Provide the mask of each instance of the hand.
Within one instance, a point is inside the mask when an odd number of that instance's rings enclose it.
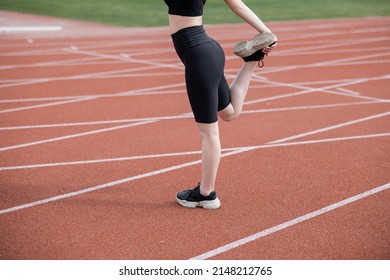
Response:
[[[272,51],[275,47],[277,44],[277,42],[276,42],[270,46],[268,46],[262,49],[262,52],[266,55],[267,55],[272,52]]]

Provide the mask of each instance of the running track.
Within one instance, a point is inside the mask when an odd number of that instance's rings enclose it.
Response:
[[[1,11],[0,16],[0,231],[0,259],[390,259],[390,18],[372,18],[268,23],[279,39],[279,46],[265,61],[265,68],[256,70],[241,118],[231,123],[219,123],[223,152],[217,186],[223,207],[215,211],[184,209],[175,203],[175,192],[194,187],[199,179],[200,143],[186,97],[182,66],[173,49],[167,28],[122,28]],[[231,80],[242,62],[231,54],[235,42],[253,37],[253,31],[242,24],[207,26],[208,33],[221,43],[227,55],[226,74]],[[10,27],[39,27],[35,30],[19,32]]]

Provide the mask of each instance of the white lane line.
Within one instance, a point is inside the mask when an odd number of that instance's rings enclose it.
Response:
[[[346,122],[335,125],[329,126],[324,128],[318,129],[300,134],[270,142],[270,144],[274,144],[281,143],[296,139],[323,132],[328,131],[347,126],[375,119],[390,115],[390,111],[387,112],[378,114],[362,118],[361,118]]]
[[[303,106],[287,107],[283,107],[266,109],[250,110],[246,110],[242,111],[242,114],[262,113],[287,111],[302,110],[323,109],[328,108],[345,107],[354,106],[384,103],[381,101],[363,101],[361,102],[339,103],[330,104],[316,105]],[[1,126],[0,130],[2,130]]]
[[[108,58],[118,60],[118,59],[122,60],[125,59],[126,61],[142,63],[143,64],[158,66],[164,68],[169,68],[182,69],[182,65],[179,66],[171,64],[166,64],[154,62],[151,62],[147,60],[133,59],[122,58],[118,56],[103,54],[95,52],[89,51],[82,51],[66,50],[69,52],[82,54],[92,56],[103,58]],[[354,57],[345,59],[346,58],[340,59],[310,64],[305,65],[301,66],[293,66],[281,67],[276,71],[283,71],[298,68],[307,67],[311,67],[330,66],[341,62],[359,60],[367,58],[382,56],[389,54],[389,51],[385,53],[375,54],[371,54],[367,55]],[[331,45],[321,45],[321,48],[326,47],[331,47],[334,45],[330,44]],[[269,71],[265,71],[264,73],[269,73]],[[379,39],[373,38],[374,41]],[[349,43],[344,43],[345,44],[351,44]]]
[[[30,203],[25,204],[10,208],[2,210],[0,210],[0,214],[4,214],[32,207],[39,205],[48,203],[79,195],[106,188],[133,181],[135,180],[153,176],[167,172],[194,165],[199,164],[202,160],[198,160],[174,166],[139,175],[119,180],[104,184],[96,186],[65,194],[57,196],[52,197],[47,199],[40,200]]]
[[[314,68],[334,66],[345,65],[355,65],[359,63],[360,60],[362,65],[363,64],[365,63],[364,60],[379,57],[385,57],[389,55],[390,55],[390,52],[384,52],[382,53],[377,53],[368,55],[360,56],[356,56],[348,58],[338,59],[312,63],[299,65],[284,66],[276,67],[265,69],[263,73],[266,74],[285,71],[289,71],[306,68]],[[283,55],[279,53],[274,55],[278,56]]]
[[[19,148],[46,143],[49,142],[58,141],[71,138],[78,137],[101,132],[105,132],[107,130],[99,130],[97,131],[86,132],[81,134],[70,135],[62,137],[50,139],[29,143],[13,146],[0,148],[0,151]],[[271,100],[279,98],[283,98],[287,96],[293,96],[290,94],[281,96],[255,100],[243,103],[246,105],[254,103],[262,102]],[[55,102],[55,103],[37,105],[33,106],[23,107],[20,109],[28,109],[38,107],[42,107],[60,104],[64,102]],[[352,82],[346,83],[341,84],[341,86],[353,84],[366,81],[368,79],[359,79]],[[73,102],[77,102],[94,99],[92,97],[87,99],[79,99],[75,100],[67,101],[65,103]],[[323,90],[329,88],[340,86],[340,84],[321,88],[315,90]],[[304,91],[292,94],[297,95],[305,93],[311,92],[310,88]],[[9,112],[18,110],[18,108],[13,109],[5,110],[5,112]],[[111,129],[119,129],[128,126],[121,126],[113,128]],[[3,111],[0,111],[1,114]],[[124,94],[119,94],[122,95]]]
[[[13,32],[38,32],[57,31],[61,31],[63,27],[59,26],[4,26],[0,26],[0,32],[10,33]]]
[[[265,82],[266,84],[261,86],[257,85],[251,85],[250,87],[251,89],[264,88],[272,88],[281,86],[302,89],[315,89],[309,85],[334,84],[345,85],[346,82],[348,86],[352,84],[349,83],[356,83],[357,79],[326,80],[309,82],[287,83],[272,81],[265,79],[261,76],[254,74],[253,78],[254,81]],[[0,100],[0,103],[27,102],[32,102],[49,101],[58,100],[90,98],[92,97],[101,98],[118,97],[118,93],[113,93],[111,94],[88,95],[60,96],[53,97],[31,98],[5,99]],[[139,93],[136,95],[148,95],[160,93],[163,94],[185,92],[184,88],[185,86],[183,83],[183,90],[179,91],[172,90],[168,91],[157,91],[149,92],[147,88],[144,92]],[[359,83],[386,79],[390,79],[390,75],[384,75],[386,76],[371,77],[359,78]],[[226,74],[227,77],[235,77],[235,74],[239,70],[237,69],[229,69],[225,72],[230,73],[234,73],[234,74]],[[337,93],[335,91],[323,90],[320,88],[316,89],[320,92],[329,93]],[[171,72],[168,74],[175,75],[182,75],[182,72]],[[158,76],[164,73],[157,73]],[[120,98],[123,95],[119,95]],[[339,94],[341,92],[337,92]]]
[[[184,114],[168,116],[155,117],[141,118],[128,119],[116,120],[98,121],[90,122],[70,123],[56,124],[46,124],[38,125],[24,126],[4,127],[0,127],[0,131],[9,130],[32,129],[50,128],[63,127],[83,126],[94,125],[106,125],[122,123],[127,123],[145,121],[152,121],[169,120],[173,120],[192,117],[192,113],[187,113],[189,114]],[[368,104],[367,102],[363,104]],[[371,102],[374,103],[376,102]]]
[[[148,94],[155,94],[152,92],[156,90],[158,91],[162,89],[166,89],[180,87],[184,85],[184,83],[180,83],[178,84],[172,84],[168,85],[149,88],[144,88],[133,90],[126,91],[112,94],[92,95],[88,97],[69,97],[72,99],[69,101],[64,101],[64,103],[72,103],[88,101],[109,97],[121,97],[137,95],[142,95],[147,91],[152,91]],[[18,111],[25,110],[33,109],[38,107],[40,108],[52,106],[62,105],[62,102],[52,102],[38,105],[21,107],[9,109],[2,110],[0,113],[9,113]]]
[[[117,60],[121,60],[134,63],[146,64],[147,65],[159,67],[164,68],[183,69],[182,65],[171,64],[167,64],[163,63],[153,62],[149,60],[142,60],[138,59],[126,58],[122,56],[104,54],[96,52],[90,51],[83,51],[79,50],[65,49],[64,51],[68,52],[69,53],[86,55],[95,57],[112,59]]]
[[[371,78],[363,78],[351,81],[345,82],[340,84],[323,87],[318,89],[305,87],[303,86],[298,86],[287,84],[275,82],[268,82],[275,85],[282,85],[295,87],[300,88],[305,88],[306,90],[301,91],[293,93],[265,98],[249,101],[244,102],[244,105],[247,105],[262,102],[278,99],[309,93],[316,90],[319,91],[323,91],[326,89],[335,88],[341,86],[350,85],[365,82],[372,79],[388,79],[388,74],[387,76]],[[68,103],[72,103],[86,101],[106,97],[103,95],[99,96],[93,96],[86,98],[75,99],[68,101],[58,102],[23,107],[4,110],[0,111],[0,113],[7,113],[16,111],[36,108],[40,108],[50,106],[60,105]],[[127,96],[142,93],[146,89],[137,90],[113,94],[116,96]],[[161,86],[163,87],[151,88],[146,90],[155,90],[167,88],[172,87],[180,86],[183,84],[173,84],[175,85]],[[358,96],[361,98],[383,102],[386,100],[362,96]],[[256,75],[253,76],[256,77]]]
[[[167,157],[176,157],[181,156],[196,155],[201,154],[201,151],[188,151],[186,152],[166,153],[160,154],[156,154],[135,156],[90,160],[79,161],[65,162],[47,163],[30,165],[8,166],[4,167],[0,167],[0,171],[18,170],[23,169],[46,168],[62,166],[82,165],[87,164],[92,164],[112,162],[126,161],[144,159],[158,158]],[[373,138],[382,137],[386,137],[390,136],[390,132],[388,133],[372,134],[333,138],[329,138],[314,140],[303,141],[283,143],[277,144],[268,144],[251,146],[230,148],[226,148],[222,149],[223,153],[241,150],[266,149],[270,148],[283,147],[302,145],[316,144],[332,142],[352,140],[368,139]]]
[[[11,56],[15,57],[20,56],[51,55],[63,54],[63,47],[70,47],[64,43],[41,43],[39,44],[35,43],[34,46],[43,47],[43,48],[31,50],[27,50],[6,52],[0,53],[0,57],[5,56]],[[129,41],[118,41],[110,43],[106,43],[102,44],[96,41],[86,42],[78,42],[76,45],[83,49],[88,49],[92,48],[94,49],[105,48],[109,49],[114,48],[120,46],[129,46],[130,48],[135,47],[132,45],[146,44],[149,42],[146,40],[133,40]],[[17,50],[20,44],[12,45],[7,48],[13,47],[14,50]],[[167,42],[170,39],[166,39]],[[70,46],[72,48],[76,46]],[[46,48],[48,47],[54,47],[52,48]],[[163,42],[162,40],[158,43]],[[7,47],[7,45],[4,46]]]
[[[167,76],[172,75],[182,75],[182,72],[154,72],[132,73],[134,68],[130,70],[117,70],[110,73],[106,72],[102,72],[94,73],[89,76],[89,74],[84,77],[78,76],[61,76],[46,78],[26,78],[4,79],[0,81],[2,83],[1,88],[9,87],[13,87],[32,84],[41,83],[45,83],[55,81],[67,81],[76,80],[83,79],[81,80],[102,79],[124,78],[143,77],[159,77],[165,75]],[[359,61],[344,63],[332,64],[332,66],[364,65],[370,64],[377,65],[380,63],[385,64],[390,62],[390,58],[389,60],[381,60]],[[289,69],[280,67],[269,67],[266,71],[262,72],[263,76],[265,74],[284,71],[289,71],[293,68]],[[155,66],[147,66],[141,70],[157,69],[161,69],[161,67]],[[294,69],[298,69],[307,68],[309,65],[302,65],[298,66],[294,66]],[[96,64],[113,64],[118,62],[101,62]],[[232,69],[226,69],[226,73],[232,72]],[[172,63],[172,65],[180,66],[178,64]],[[321,81],[318,81],[319,84]]]
[[[93,98],[97,99],[102,98],[111,98],[127,96],[160,95],[166,94],[170,94],[185,93],[184,84],[183,85],[183,89],[181,90],[173,90],[175,89],[168,90],[148,91],[136,93],[123,92],[111,94],[84,95],[64,96],[52,97],[34,98],[12,99],[6,99],[0,100],[0,103],[11,103],[34,102],[51,101],[62,100],[76,99]],[[123,95],[118,95],[118,94],[122,94]]]
[[[152,123],[158,121],[144,121],[142,122],[138,122],[125,125],[111,127],[109,128],[94,130],[65,136],[38,141],[11,146],[0,148],[0,151],[6,151],[14,149],[27,147],[41,144],[59,141],[65,140],[78,137],[81,137],[94,134],[106,132],[121,129],[137,126]]]
[[[365,198],[371,196],[389,189],[390,187],[390,182],[384,185],[370,190],[359,194],[338,202],[301,216],[265,230],[241,239],[220,247],[195,257],[191,258],[191,260],[203,260],[208,259],[215,256],[241,246],[277,232],[301,223],[324,214]]]
[[[340,87],[341,88],[337,88],[336,90],[344,92],[349,94],[358,96],[362,94],[360,93],[359,92],[344,88]]]
[[[130,69],[119,69],[107,71],[94,72],[90,73],[68,76],[63,76],[44,78],[15,79],[9,80],[0,80],[2,82],[6,82],[6,84],[0,85],[1,88],[7,87],[11,87],[23,85],[52,82],[55,81],[63,81],[85,79],[91,79],[104,78],[105,76],[118,74],[125,73],[129,73],[133,72],[137,73],[141,71],[150,70],[161,68],[161,65],[152,64],[148,66],[133,67]],[[90,56],[86,58],[93,59],[109,59],[114,60],[114,64],[119,61],[129,63],[138,62],[131,59],[126,59],[119,55],[99,55]],[[180,69],[184,68],[180,65],[177,65],[175,68]],[[79,52],[73,49],[72,53],[77,53]],[[167,63],[163,65],[168,65]]]
[[[181,156],[196,155],[201,153],[201,151],[190,151],[186,152],[169,153],[159,154],[146,155],[136,156],[122,157],[116,158],[112,158],[92,160],[77,161],[69,162],[62,162],[42,164],[16,166],[0,167],[0,171],[15,170],[26,169],[43,168],[63,166],[81,165],[103,163],[112,162],[127,161],[143,159],[161,158],[164,157],[176,157]],[[223,152],[227,150],[236,150],[234,149],[224,149]]]
[[[167,72],[138,73],[130,74],[134,72],[134,68],[130,70],[114,70],[111,72],[105,72],[89,73],[84,76],[77,75],[75,76],[59,76],[47,78],[26,78],[4,79],[0,80],[4,84],[0,87],[10,87],[31,84],[65,80],[76,80],[81,79],[85,80],[92,79],[102,79],[121,78],[159,76],[164,75],[175,75],[182,74],[182,72],[175,72],[165,73]],[[306,65],[301,65],[278,67],[270,67],[262,73],[264,74],[283,71],[286,71],[294,69],[299,69],[311,67],[321,67],[310,64],[304,64]],[[370,60],[368,61],[357,61],[343,62],[332,64],[331,66],[360,65],[369,64],[388,63],[390,60]],[[117,60],[112,62],[105,61],[74,64],[62,64],[54,65],[54,67],[61,66],[88,65],[95,64],[93,65],[105,64],[126,63],[122,61]],[[163,67],[157,66],[146,66],[138,71],[145,70],[161,69]],[[171,65],[179,70],[180,64],[175,63],[177,59],[168,59],[172,62]],[[105,58],[91,57],[84,60],[102,60]],[[14,68],[13,66],[0,66],[0,69],[7,69]],[[236,59],[232,56],[227,56],[227,59]],[[48,62],[44,65],[50,66]],[[156,62],[162,62],[162,59],[161,59]],[[280,56],[280,54],[275,54],[275,56]],[[144,63],[144,60],[138,60]],[[231,71],[228,68],[226,72]],[[19,67],[23,67],[21,64]],[[25,68],[30,66],[24,66]]]
[[[382,76],[367,78],[361,78],[355,79],[341,83],[326,86],[318,88],[304,86],[296,84],[292,84],[283,82],[278,82],[266,80],[260,80],[261,83],[270,84],[275,86],[292,87],[290,88],[305,89],[302,91],[296,92],[295,95],[300,95],[313,92],[319,92],[332,94],[351,97],[352,98],[362,99],[383,102],[387,102],[390,100],[361,95],[357,95],[344,92],[334,91],[329,90],[331,89],[341,87],[354,85],[368,82],[373,81],[390,79],[390,75],[386,75]],[[258,79],[258,75],[254,74],[253,77]],[[255,100],[250,103],[256,103],[256,100]],[[257,79],[252,79],[255,81]]]
[[[114,186],[120,184],[126,183],[131,181],[148,177],[164,173],[183,168],[199,164],[201,163],[201,160],[198,160],[190,162],[173,166],[166,168],[135,176],[96,186],[65,194],[25,204],[13,207],[6,209],[0,210],[0,214],[3,214],[27,208],[51,202],[71,197],[101,189]],[[258,149],[262,146],[254,146],[252,147],[247,147],[222,154],[221,158],[246,152]],[[269,142],[268,144],[273,144]]]
[[[157,69],[160,67],[154,66],[145,66],[129,69],[118,69],[116,70],[95,72],[70,76],[66,76],[37,78],[17,79],[7,80],[0,80],[0,82],[6,83],[1,85],[0,84],[0,88],[6,88],[24,85],[29,85],[34,84],[51,82],[58,81],[62,81],[81,80],[79,79],[86,80],[91,79],[112,78],[108,75],[114,75],[118,74],[149,70]],[[135,76],[141,75],[138,72]]]
[[[86,126],[93,125],[104,125],[133,122],[153,120],[172,120],[185,118],[183,116],[179,115],[180,116],[174,115],[173,116],[141,118],[129,119],[112,120],[100,121],[84,122],[68,123],[46,124],[29,125],[19,126],[0,127],[0,131],[14,130],[35,129],[55,128],[62,127]],[[254,114],[258,113],[279,112],[283,111],[306,110],[319,109],[341,107],[357,106],[362,105],[374,104],[383,103],[380,101],[365,101],[361,102],[340,103],[317,105],[305,106],[281,107],[266,109],[250,110],[246,110],[242,111],[242,114]],[[193,115],[189,113],[186,117],[190,118]]]
[[[342,47],[352,47],[352,45],[358,45],[370,43],[386,42],[389,41],[389,37],[378,37],[376,38],[372,38],[365,41],[358,41],[338,43],[322,44],[312,46],[304,47],[299,46],[298,48],[289,48],[285,50],[278,51],[278,55],[289,55],[297,53],[301,53],[298,55],[302,55],[301,52],[305,54],[307,52],[316,51],[318,50],[329,51],[329,49],[336,49]],[[387,56],[389,48],[385,50],[388,51],[380,54],[376,53],[372,54],[349,58],[345,58],[327,61],[318,63],[323,66],[329,63],[331,64],[340,62],[366,58],[381,56]],[[312,64],[315,65],[316,63]]]
[[[111,128],[101,129],[89,131],[83,133],[79,133],[53,138],[32,142],[16,145],[4,147],[0,148],[0,152],[9,150],[14,149],[23,148],[31,146],[53,142],[65,140],[73,138],[85,136],[115,130],[126,128],[138,125],[142,125],[169,119],[176,118],[186,118],[190,117],[192,113],[185,113],[176,116],[172,116],[152,119],[131,124],[116,126]],[[303,136],[300,135],[290,137],[283,139],[277,141],[287,141],[291,139],[299,138],[319,132],[321,132],[348,125],[366,121],[388,115],[390,114],[390,112],[384,113],[359,119],[333,126],[322,129],[309,132],[302,134]],[[270,98],[260,99],[262,102],[275,99],[275,96]],[[254,103],[251,101],[247,103]],[[246,102],[243,104],[247,104]]]
[[[96,64],[107,63],[102,59],[100,58],[88,57],[87,58],[80,59],[82,58],[74,59],[60,60],[56,61],[42,62],[31,63],[21,64],[9,64],[0,66],[0,70],[6,70],[18,68],[26,68],[47,67],[52,67],[65,66],[84,65],[88,65],[91,63]]]
[[[336,54],[340,54],[347,53],[345,54],[358,53],[369,53],[376,52],[387,51],[390,49],[387,47],[355,47],[357,48],[343,49],[344,50],[336,49],[332,50],[307,51],[303,52],[300,54],[296,53],[296,55],[317,55]],[[385,61],[387,60],[382,60]]]
[[[69,100],[54,102],[47,103],[35,105],[19,107],[15,108],[9,109],[0,110],[0,114],[15,112],[40,108],[55,106],[73,103],[90,100],[91,100],[95,99],[92,97],[88,97],[86,98],[77,98]]]
[[[73,192],[57,196],[52,197],[47,199],[39,200],[34,202],[21,205],[13,207],[6,209],[0,210],[0,215],[32,207],[39,205],[48,203],[83,194],[102,189],[133,181],[136,180],[145,178],[161,174],[172,171],[191,166],[196,165],[201,163],[201,160],[197,160],[189,162],[182,164],[173,166],[138,175],[111,182]],[[221,156],[224,157],[231,155],[236,154],[240,151],[234,151]]]
[[[104,94],[100,94],[90,95],[92,94],[84,95],[78,95],[68,96],[70,95],[61,96],[49,97],[51,96],[33,98],[29,97],[23,98],[23,97],[15,99],[0,99],[0,103],[25,102],[34,102],[58,100],[70,99],[95,97],[100,98],[117,97],[119,93],[108,93]],[[357,79],[347,79],[345,80],[337,80],[323,81],[319,81],[304,83],[286,83],[286,86],[290,85],[298,87],[298,86],[328,84],[337,83],[351,82]],[[275,87],[280,86],[276,84],[274,85],[270,85],[256,86],[251,85],[250,88],[268,87]],[[226,74],[234,78],[235,73],[239,70],[235,69],[229,69],[226,73],[234,72],[234,75]],[[148,95],[156,92],[150,93],[148,88],[146,88],[143,92],[138,95]],[[182,72],[172,72],[169,74],[176,75],[182,75]],[[258,80],[262,79],[262,76],[253,76]],[[185,84],[182,82],[183,88],[182,92],[184,92]],[[157,75],[163,74],[160,71]],[[167,91],[163,93],[168,93]]]
[[[60,105],[62,103],[50,103],[46,105],[44,104],[11,109],[0,111],[0,113],[6,113],[16,111],[32,109],[45,107],[50,106]],[[80,52],[87,55],[99,56],[97,57],[103,58],[118,59],[118,56],[106,55],[99,54],[95,52]],[[150,64],[156,67],[166,67],[169,65],[167,64],[153,63],[143,60],[136,60],[126,59],[126,61],[141,62],[139,63]],[[85,77],[83,78],[98,76],[114,72],[112,71],[109,72],[95,73],[92,74],[80,75],[72,77],[73,78],[78,78]],[[305,88],[308,90],[295,94],[302,94],[314,91],[314,89],[310,90],[310,88]],[[364,58],[368,56],[359,57],[350,58],[347,60],[354,60]],[[341,60],[335,60],[333,61],[324,62],[327,64],[331,64]],[[331,87],[324,87],[326,88],[316,89],[319,91],[324,91]],[[182,67],[171,65],[168,66],[175,68],[182,68]],[[359,96],[359,98],[374,99],[374,98]],[[30,81],[26,83],[35,83],[39,81]],[[367,80],[360,79],[361,82],[366,82]],[[282,68],[277,71],[283,70]],[[289,86],[286,83],[285,86]],[[1,85],[4,86],[9,86],[7,85]],[[318,66],[318,64],[313,64]],[[122,69],[118,71],[123,71]],[[84,100],[89,100],[88,98]],[[77,100],[73,102],[78,102]],[[21,84],[25,84],[25,83],[21,83]],[[20,84],[15,85],[21,85]],[[269,72],[264,72],[267,73]],[[70,77],[66,78],[67,79]]]

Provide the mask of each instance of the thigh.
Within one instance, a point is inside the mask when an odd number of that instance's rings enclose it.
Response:
[[[192,48],[185,53],[185,67],[186,65],[185,73],[186,83],[188,96],[195,119],[199,123],[215,123],[218,119],[219,97],[219,89],[221,78],[223,75],[223,56],[222,58],[219,50],[212,44],[204,44],[200,46]]]
[[[230,104],[231,100],[231,93],[230,88],[225,77],[223,73],[222,72],[221,78],[219,82],[218,89],[218,111],[220,111],[224,109]],[[225,55],[223,49],[217,41],[213,40],[213,43],[220,52],[221,57],[223,57],[223,64],[225,64]],[[223,68],[224,70],[224,65]]]
[[[226,79],[224,75],[222,75],[218,88],[218,111],[220,111],[226,108],[231,102],[231,92],[228,84]]]

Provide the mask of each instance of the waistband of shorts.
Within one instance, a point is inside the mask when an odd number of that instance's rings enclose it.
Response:
[[[193,47],[206,43],[211,42],[212,40],[206,33],[203,25],[199,25],[201,26],[194,26],[182,29],[171,35],[176,52],[180,55],[180,54]]]

